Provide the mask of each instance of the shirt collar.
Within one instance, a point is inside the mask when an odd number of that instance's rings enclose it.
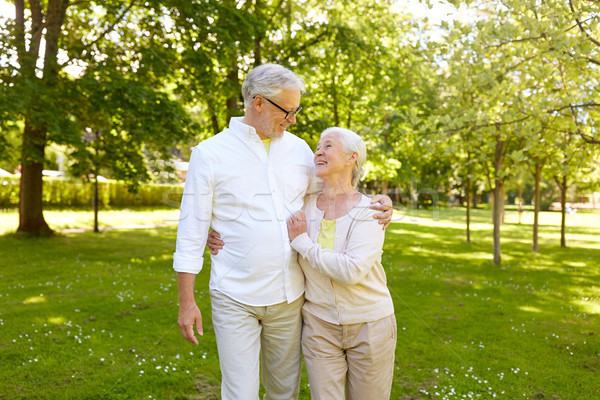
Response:
[[[230,120],[230,124],[229,128],[242,138],[252,139],[253,138],[259,138],[255,128],[242,122],[244,117],[232,117]]]

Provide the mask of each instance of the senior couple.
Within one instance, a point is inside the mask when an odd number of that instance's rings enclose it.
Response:
[[[393,306],[381,261],[384,229],[391,218],[391,200],[386,196],[366,197],[356,190],[366,156],[365,144],[358,135],[348,129],[330,128],[323,132],[314,155],[305,141],[285,131],[288,126],[295,123],[304,86],[302,80],[291,71],[277,64],[265,64],[250,71],[242,87],[245,109],[244,117],[231,119],[229,128],[195,147],[191,157],[181,207],[174,264],[178,274],[180,307],[178,320],[184,339],[198,345],[194,330],[203,335],[201,313],[194,299],[194,277],[202,269],[204,248],[212,228],[209,244],[211,251],[210,292],[213,322],[222,374],[222,398],[228,400],[257,400],[262,377],[266,400],[298,399],[302,352],[306,363],[312,399],[389,399],[393,376],[396,329]]]

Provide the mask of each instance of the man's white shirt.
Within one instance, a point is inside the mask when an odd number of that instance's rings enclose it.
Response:
[[[200,143],[192,152],[183,195],[174,262],[175,271],[197,274],[202,268],[204,251],[209,227],[219,232],[225,244],[216,256],[211,255],[211,267],[210,290],[217,290],[242,303],[255,306],[263,306],[296,300],[304,292],[304,277],[295,252],[289,244],[286,220],[293,212],[302,209],[304,194],[316,191],[317,181],[314,177],[313,154],[309,146],[301,139],[287,132],[280,138],[272,139],[268,155],[254,128],[241,122],[242,118],[232,118],[228,129]]]

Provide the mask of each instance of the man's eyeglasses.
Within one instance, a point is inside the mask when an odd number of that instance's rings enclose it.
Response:
[[[296,110],[290,111],[288,111],[269,99],[261,95],[260,96],[262,97],[277,108],[285,113],[286,113],[285,118],[286,119],[288,119],[295,115],[302,110],[302,106],[299,106]],[[255,98],[256,96],[252,97]]]

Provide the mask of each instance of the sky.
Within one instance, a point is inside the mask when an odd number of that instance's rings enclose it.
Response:
[[[0,16],[5,16],[9,17],[14,18],[14,5],[4,0],[0,0]]]

